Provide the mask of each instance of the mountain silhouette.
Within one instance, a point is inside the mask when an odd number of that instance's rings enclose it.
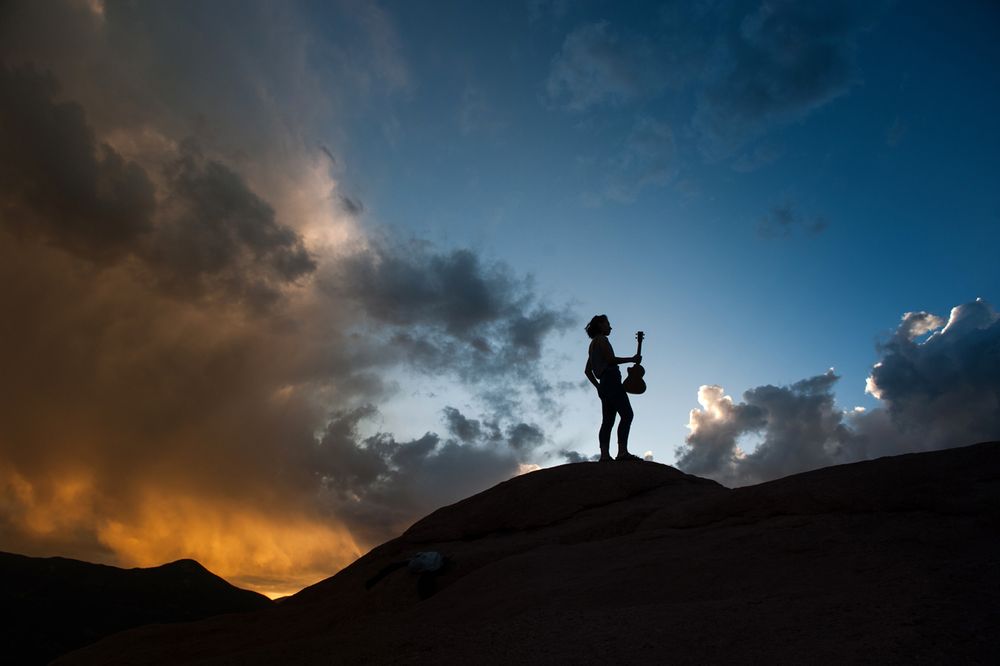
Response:
[[[713,663],[717,662],[920,663],[991,662],[1000,639],[1000,579],[996,559],[1000,521],[1000,442],[898,456],[816,470],[736,490],[653,463],[577,463],[527,473],[433,513],[338,573],[265,612],[216,617],[189,624],[143,627],[121,633],[57,660],[58,664],[202,663],[206,664],[451,663]],[[434,572],[412,572],[416,553],[440,553],[446,565]]]
[[[0,662],[12,664],[46,664],[58,655],[84,646],[112,633],[146,624],[196,620],[223,613],[245,612],[270,607],[273,603],[262,595],[234,587],[193,560],[181,560],[153,568],[125,569],[59,557],[39,558],[0,552],[0,606],[4,620],[0,625]]]

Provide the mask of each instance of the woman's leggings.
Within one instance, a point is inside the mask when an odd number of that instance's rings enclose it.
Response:
[[[599,394],[602,402],[602,422],[599,432],[599,443],[602,454],[609,452],[610,438],[616,415],[621,417],[617,431],[619,453],[626,452],[630,429],[634,416],[628,396],[621,384],[620,372],[605,373],[601,378]]]

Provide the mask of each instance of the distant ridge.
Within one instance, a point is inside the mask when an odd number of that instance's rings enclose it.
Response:
[[[234,587],[193,560],[185,559],[152,568],[125,569],[60,557],[40,558],[0,552],[0,608],[5,619],[0,625],[0,662],[11,664],[45,664],[61,654],[84,646],[115,632],[146,624],[196,620],[223,613],[243,612],[272,607],[272,603],[263,595]]]
[[[116,635],[58,660],[59,664],[205,663],[216,664],[442,663],[446,664],[769,663],[993,663],[1000,640],[1000,442],[990,442],[958,449],[905,455],[821,469],[735,490],[653,463],[577,463],[528,473],[433,513],[334,576],[302,591],[268,613],[210,618],[193,624],[141,628]],[[449,565],[428,584],[399,564],[419,551],[439,551]]]

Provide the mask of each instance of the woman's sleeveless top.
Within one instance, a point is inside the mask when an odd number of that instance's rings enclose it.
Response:
[[[593,338],[589,350],[589,357],[592,370],[599,379],[602,376],[609,366],[603,355],[599,352],[598,343],[601,340],[607,340],[606,336],[602,336],[598,335]],[[608,341],[608,346],[611,351],[612,358],[615,355]]]

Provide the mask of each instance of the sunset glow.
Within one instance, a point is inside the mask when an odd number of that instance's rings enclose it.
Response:
[[[435,510],[522,474],[598,459],[602,399],[584,375],[589,341],[583,327],[596,313],[608,313],[614,354],[625,360],[637,353],[639,330],[648,391],[632,395],[631,453],[736,487],[830,465],[1000,437],[996,352],[1000,330],[1000,202],[997,196],[1000,115],[998,13],[992,4],[743,1],[634,3],[531,1],[506,3],[319,2],[124,2],[117,0],[16,0],[0,10],[0,543],[0,550],[137,568],[189,557],[235,584],[279,597],[326,578]]]

